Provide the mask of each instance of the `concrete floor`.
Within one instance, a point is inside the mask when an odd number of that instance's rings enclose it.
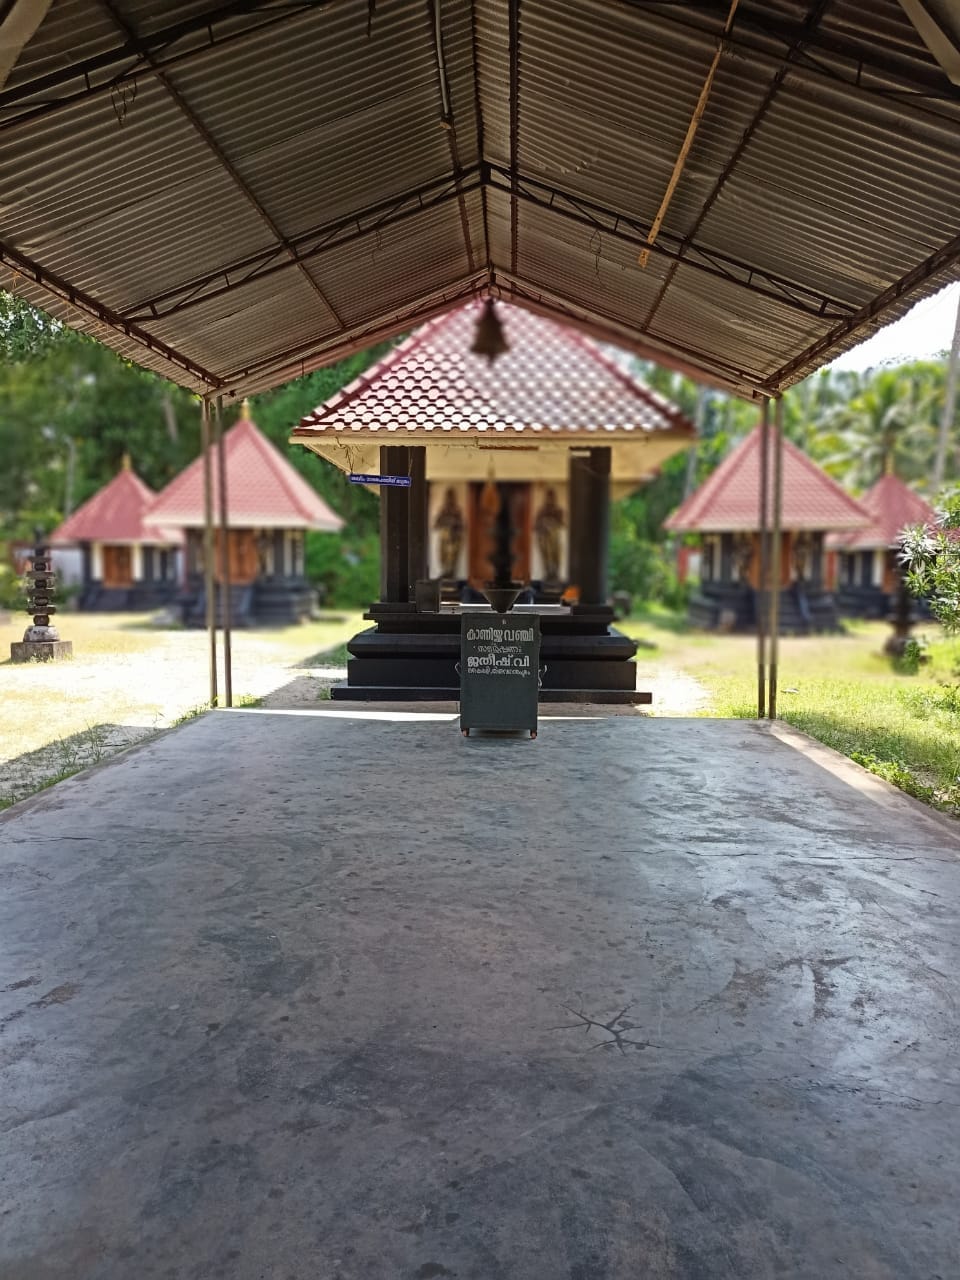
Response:
[[[542,723],[539,740],[461,738],[455,723],[242,712],[212,714],[29,802],[0,823],[0,1277],[4,1280],[629,1280],[801,1277],[810,1280],[954,1280],[960,1273],[960,1061],[958,1029],[960,858],[947,827],[849,769],[836,773],[753,723],[620,718]]]

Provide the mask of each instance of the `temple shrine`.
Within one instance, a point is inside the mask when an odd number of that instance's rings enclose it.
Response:
[[[252,422],[249,403],[244,401],[239,419],[223,436],[229,520],[227,569],[230,583],[230,617],[233,625],[294,623],[308,618],[314,597],[305,576],[305,535],[308,530],[338,532],[344,522]],[[202,454],[160,492],[146,517],[148,526],[174,527],[184,532],[184,564],[179,602],[185,624],[203,626],[207,615],[204,582],[204,464]],[[214,562],[218,618],[223,614],[221,529],[216,528]],[[213,510],[219,511],[219,471],[215,449],[212,445]]]
[[[760,589],[761,559],[760,555],[761,429],[759,425],[726,457],[702,485],[668,518],[664,527],[675,532],[699,534],[699,584],[689,603],[691,624],[709,630],[747,631],[756,627],[758,608],[764,605]],[[782,518],[781,525],[779,630],[786,635],[837,630],[840,625],[827,571],[825,543],[828,532],[853,532],[867,527],[871,520],[866,510],[787,438],[782,441]],[[771,426],[769,457],[773,456],[775,430]]]
[[[870,524],[849,533],[829,535],[827,547],[836,560],[835,581],[838,609],[846,616],[880,619],[887,619],[894,609],[902,585],[897,552],[899,538],[905,527],[932,525],[935,519],[934,509],[894,473],[888,472],[857,500],[869,516]]]
[[[79,546],[81,553],[81,583],[77,601],[78,609],[86,611],[117,611],[154,609],[168,604],[177,596],[181,534],[177,529],[146,523],[146,517],[158,496],[135,472],[127,456],[119,473],[68,517],[49,537],[56,558],[56,546]]]
[[[467,304],[423,325],[369,370],[301,421],[290,437],[348,473],[409,479],[410,485],[381,488],[381,593],[366,616],[373,625],[349,642],[348,684],[332,691],[337,698],[456,698],[460,610],[484,605],[486,589],[495,581],[512,582],[520,591],[518,607],[541,613],[543,699],[648,700],[636,691],[633,642],[611,626],[607,573],[610,503],[646,482],[666,459],[694,442],[693,424],[623,368],[616,357],[579,333],[525,309],[490,301]],[[489,354],[477,349],[482,324],[499,325],[497,341]]]

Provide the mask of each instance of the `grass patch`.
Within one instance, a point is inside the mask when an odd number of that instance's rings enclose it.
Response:
[[[298,665],[302,668],[321,667],[345,667],[351,655],[348,650],[346,641],[331,648],[316,653]]]
[[[781,719],[840,752],[914,796],[960,817],[960,689],[952,681],[954,646],[943,642],[931,646],[932,663],[915,675],[904,675],[870,645],[875,635],[868,631],[853,638],[860,641],[844,648],[844,640],[822,641],[816,649],[786,655],[781,665],[777,711]],[[756,672],[721,672],[707,665],[695,673],[712,693],[712,705],[704,714],[745,718],[756,717]]]
[[[950,814],[960,817],[960,643],[932,627],[917,636],[927,660],[921,666],[894,664],[881,651],[890,631],[886,624],[853,621],[837,636],[782,638],[780,643],[778,715],[783,720],[838,751],[912,795]],[[748,636],[721,636],[685,631],[682,618],[663,610],[649,609],[622,623],[628,634],[657,643],[656,657],[637,654],[645,675],[656,679],[658,669],[677,669],[697,680],[709,693],[709,703],[698,715],[755,719],[757,712],[756,638]]]

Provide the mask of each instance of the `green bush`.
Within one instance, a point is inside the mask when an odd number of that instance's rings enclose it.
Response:
[[[615,508],[614,523],[610,541],[610,587],[612,592],[627,592],[635,604],[659,601],[674,609],[683,609],[687,601],[687,587],[678,581],[672,557],[666,544],[642,538],[624,513]]]
[[[379,539],[375,534],[357,538],[348,532],[337,534],[308,532],[306,540],[306,575],[311,584],[321,589],[323,603],[343,608],[367,606],[379,597]]]
[[[0,563],[0,608],[11,610],[25,610],[26,598],[22,577],[14,572],[13,568],[6,564]]]

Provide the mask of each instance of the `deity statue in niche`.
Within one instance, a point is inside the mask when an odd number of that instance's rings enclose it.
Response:
[[[439,546],[440,574],[443,579],[451,580],[456,578],[463,541],[464,521],[455,491],[452,487],[447,489],[443,504],[434,522],[434,528],[439,534]]]
[[[560,572],[562,548],[562,532],[565,523],[564,514],[556,499],[555,491],[552,487],[547,489],[544,502],[537,513],[534,523],[534,530],[543,565],[545,581],[553,583],[560,581]]]

